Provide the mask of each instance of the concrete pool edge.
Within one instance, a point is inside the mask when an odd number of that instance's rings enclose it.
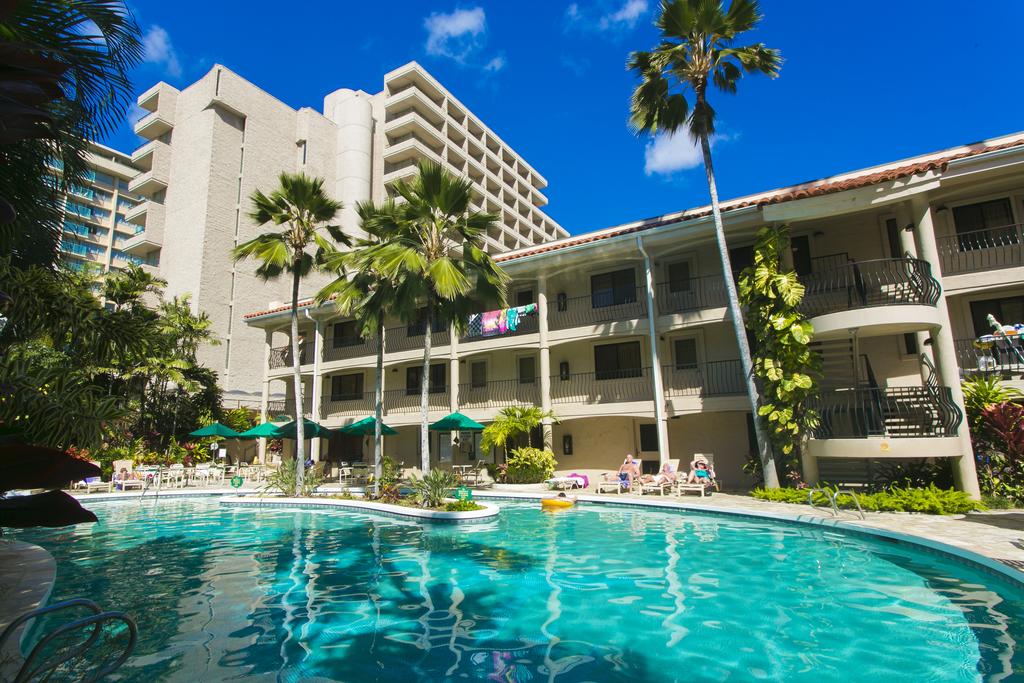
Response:
[[[0,632],[21,615],[48,604],[56,578],[56,560],[45,548],[28,542],[4,540],[0,545],[0,582],[5,598],[0,606]],[[23,640],[34,622],[30,620],[16,629],[0,651],[0,680],[12,680],[23,660]]]

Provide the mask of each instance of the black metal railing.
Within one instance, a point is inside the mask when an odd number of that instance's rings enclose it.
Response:
[[[807,406],[818,413],[820,420],[819,425],[812,433],[812,437],[818,439],[883,437],[892,438],[955,437],[962,420],[962,413],[953,401],[949,387],[920,387],[864,388],[826,390],[807,402]]]
[[[322,405],[321,415],[326,416],[347,413],[368,413],[374,409],[375,395],[374,391],[348,394],[343,393],[325,396]]]
[[[479,315],[471,316],[467,322],[467,329],[460,337],[460,341],[474,341],[492,338],[502,338],[527,334],[537,333],[539,329],[538,314],[536,313],[519,317],[515,324],[515,330],[509,328],[506,321],[505,332],[487,333],[483,328],[483,318]]]
[[[293,363],[292,346],[289,344],[285,346],[277,347],[271,349],[269,360],[269,367],[272,369],[284,367],[291,367]],[[304,365],[313,362],[314,350],[314,342],[308,341],[299,344],[299,351],[300,365]]]
[[[805,296],[800,308],[805,315],[812,317],[843,311],[872,307],[896,305],[935,305],[941,293],[939,282],[931,275],[929,263],[919,259],[902,258],[898,259],[881,259],[853,262],[829,270],[801,276],[801,280],[805,286]]]
[[[975,339],[959,339],[954,342],[958,365],[965,375],[980,373],[1012,374],[1024,372],[1024,341],[1016,336],[1005,338],[999,338],[991,342],[979,342]]]
[[[294,399],[280,400],[269,401],[267,410],[268,418],[275,418],[279,416],[283,416],[294,417]],[[303,397],[303,411],[307,416],[311,413],[312,405],[312,398],[307,392]]]
[[[727,292],[724,280],[722,275],[712,275],[668,282],[658,283],[656,287],[658,313],[666,314],[723,307],[727,306]]]
[[[423,348],[425,333],[425,326],[412,325],[389,328],[385,331],[385,351],[389,353]],[[431,340],[432,348],[448,345],[450,340],[450,330],[446,328],[432,333]]]
[[[389,390],[384,391],[384,410],[390,413],[417,412],[420,408],[421,395],[418,387],[414,391],[405,389]],[[431,389],[428,398],[428,406],[432,409],[448,410],[450,404],[449,393],[446,387],[442,389]]]
[[[636,368],[632,369],[610,371],[606,370],[593,373],[578,373],[566,375],[556,375],[551,377],[551,403],[577,403],[592,404],[640,401],[652,399],[651,368]]]
[[[945,275],[968,273],[1009,267],[1024,266],[1024,226],[1017,224],[965,232],[936,238],[942,272]]]
[[[540,378],[530,378],[489,381],[481,385],[474,385],[470,383],[460,384],[458,397],[460,407],[473,408],[503,407],[510,405],[540,405]]]
[[[328,362],[370,355],[375,354],[378,348],[379,339],[375,338],[348,337],[342,338],[335,337],[325,340],[325,347],[323,351],[323,361]]]
[[[646,291],[644,287],[636,287],[626,291],[612,292],[604,291],[582,296],[570,297],[559,294],[549,301],[549,325],[552,330],[638,319],[646,317]]]
[[[665,395],[671,397],[695,396],[703,397],[744,394],[746,390],[741,362],[737,360],[714,361],[689,365],[666,365],[663,369],[663,379]]]

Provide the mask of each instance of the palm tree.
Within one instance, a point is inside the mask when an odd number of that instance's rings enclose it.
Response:
[[[120,272],[109,275],[102,281],[102,293],[105,300],[113,305],[115,310],[132,309],[143,306],[143,297],[147,294],[151,294],[158,298],[162,295],[163,289],[167,285],[167,281],[144,270],[139,265],[131,264]]]
[[[350,240],[338,226],[327,225],[342,208],[342,204],[326,195],[322,179],[308,177],[304,173],[294,174],[282,172],[279,177],[280,186],[268,195],[257,189],[250,197],[254,207],[248,216],[259,225],[270,223],[285,228],[279,232],[266,232],[236,247],[231,251],[235,261],[251,258],[260,262],[255,274],[264,279],[275,279],[284,271],[292,274],[291,319],[291,337],[296,425],[296,492],[300,489],[304,476],[305,456],[302,385],[300,369],[301,360],[298,338],[298,300],[301,279],[318,266],[324,256],[336,248],[320,231],[324,228],[337,244],[350,245]],[[306,250],[315,246],[314,255]]]
[[[324,257],[323,270],[339,273],[336,279],[321,289],[315,298],[320,304],[333,300],[337,308],[342,314],[354,316],[360,327],[360,335],[365,338],[372,337],[377,339],[374,416],[374,480],[380,482],[383,467],[382,454],[384,330],[387,315],[405,318],[409,316],[409,300],[399,298],[399,281],[381,270],[375,256],[377,249],[397,233],[402,213],[393,200],[389,199],[378,205],[368,201],[356,206],[362,229],[368,236],[356,242],[355,250],[347,252],[334,251]]]
[[[505,306],[508,277],[482,247],[483,237],[496,223],[496,215],[471,210],[472,188],[470,181],[449,174],[434,162],[420,161],[418,174],[411,182],[399,181],[393,186],[404,202],[398,206],[396,231],[388,241],[374,248],[372,254],[379,270],[399,282],[397,295],[401,301],[417,301],[423,304],[424,350],[421,383],[421,429],[420,442],[422,471],[429,471],[428,409],[431,347],[431,338],[435,321],[450,323],[457,332],[464,331],[468,315],[486,306]]]
[[[755,28],[762,18],[757,0],[732,0],[727,11],[720,0],[662,0],[656,24],[661,33],[661,42],[650,52],[632,52],[626,65],[641,78],[631,100],[630,125],[638,133],[674,133],[684,128],[701,147],[711,200],[715,231],[734,329],[751,404],[766,486],[774,489],[780,486],[771,448],[758,415],[759,396],[753,373],[753,366],[726,242],[711,155],[710,140],[715,130],[715,113],[707,98],[709,84],[727,94],[735,93],[738,82],[744,73],[762,73],[772,77],[777,76],[782,60],[779,52],[760,43],[743,46],[734,44],[740,35]],[[689,92],[693,98],[692,109],[688,98]]]
[[[504,447],[509,440],[514,443],[525,434],[527,438],[527,445],[532,447],[532,437],[534,430],[541,426],[545,419],[550,419],[557,424],[558,420],[553,411],[544,411],[538,406],[510,406],[500,410],[494,421],[484,429],[481,448],[486,451],[493,446]]]

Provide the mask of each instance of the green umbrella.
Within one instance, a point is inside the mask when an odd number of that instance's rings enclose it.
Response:
[[[206,426],[192,432],[189,436],[196,437],[209,437],[211,436],[229,438],[239,438],[240,434],[234,430],[218,422],[214,422]]]
[[[309,419],[303,419],[303,432],[304,438],[318,438],[329,437],[333,431]],[[281,438],[297,439],[297,423],[292,421],[278,428],[277,436]]]
[[[367,417],[363,419],[339,429],[340,433],[348,435],[356,435],[363,436],[375,434],[375,417]],[[387,435],[395,435],[399,433],[387,425],[382,423],[382,434]]]
[[[437,431],[482,431],[485,427],[481,424],[459,412],[455,412],[428,426],[430,430]]]
[[[279,426],[269,422],[264,422],[240,434],[238,438],[280,438]]]

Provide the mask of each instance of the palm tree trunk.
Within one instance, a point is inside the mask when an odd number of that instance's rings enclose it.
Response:
[[[747,394],[751,406],[755,431],[763,473],[765,488],[779,488],[779,481],[772,449],[764,430],[758,413],[759,403],[759,394],[753,372],[753,364],[744,322],[734,279],[722,220],[713,167],[709,141],[706,135],[700,135],[700,141],[711,200],[716,237],[736,340],[739,350],[741,363],[747,387]]]
[[[304,435],[303,394],[302,390],[300,349],[298,339],[298,312],[297,308],[300,280],[299,259],[295,260],[293,271],[292,302],[291,315],[291,342],[293,357],[293,371],[296,429],[295,465],[296,469],[296,494],[300,493],[304,477],[305,458]]]
[[[421,384],[421,432],[420,436],[421,454],[421,468],[424,475],[429,472],[430,466],[429,439],[429,391],[431,346],[432,340],[433,308],[429,300],[426,309],[426,326],[424,342],[424,351]]]
[[[375,402],[374,451],[374,476],[378,486],[378,494],[382,470],[382,408],[384,344],[384,318],[382,313],[378,317],[377,334],[378,346],[376,358]]]

